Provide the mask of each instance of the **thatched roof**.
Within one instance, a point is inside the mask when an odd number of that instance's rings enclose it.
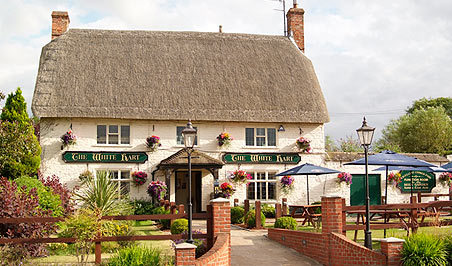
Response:
[[[326,157],[325,158],[326,161],[334,161],[344,163],[353,161],[364,157],[364,153],[352,152],[328,152]],[[446,158],[441,156],[437,154],[419,153],[401,153],[401,154],[412,157],[432,163],[441,164],[448,162]],[[370,156],[374,153],[369,153]]]
[[[212,157],[198,150],[194,150],[192,153],[191,162],[193,168],[221,168],[224,164],[223,162]],[[161,161],[158,167],[162,169],[169,168],[186,168],[188,164],[188,157],[186,148],[184,148],[173,154],[167,158]]]
[[[287,37],[280,36],[216,33],[182,32],[123,31],[71,29],[43,47],[32,105],[33,113],[39,117],[77,117],[169,120],[277,122],[326,123],[329,118],[324,98],[312,64]]]

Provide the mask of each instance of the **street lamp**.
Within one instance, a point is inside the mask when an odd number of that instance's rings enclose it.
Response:
[[[191,121],[189,120],[188,124],[187,122],[187,127],[183,129],[181,133],[183,137],[184,141],[184,145],[186,149],[188,156],[188,167],[189,171],[188,180],[188,187],[189,193],[188,191],[189,196],[188,207],[189,211],[188,216],[188,237],[187,242],[191,244],[194,242],[192,234],[192,202],[191,197],[192,193],[191,180],[191,156],[195,142],[196,137],[197,133],[197,130],[193,128]]]
[[[370,199],[369,192],[368,169],[368,149],[371,144],[375,128],[368,126],[364,116],[362,127],[356,130],[357,132],[360,143],[364,148],[365,154],[365,177],[366,195],[365,193],[366,199],[366,222],[365,239],[364,244],[366,248],[372,249],[372,241],[370,227]]]

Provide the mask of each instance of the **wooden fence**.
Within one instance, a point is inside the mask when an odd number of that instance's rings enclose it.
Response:
[[[184,210],[184,205],[175,206],[177,204],[167,201],[160,201],[160,205],[165,207],[166,210],[170,210],[171,214],[139,215],[115,216],[103,216],[101,220],[120,220],[135,221],[168,219],[172,221],[176,219],[187,218],[188,214]],[[173,235],[143,235],[121,236],[103,236],[98,238],[93,241],[95,244],[95,264],[101,264],[101,242],[116,241],[130,241],[153,240],[173,240],[182,239],[188,236],[181,234],[177,234]],[[213,246],[214,240],[213,223],[212,206],[208,204],[206,213],[199,213],[193,214],[193,219],[207,220],[207,234],[193,234],[193,239],[207,239],[207,248],[209,249]],[[74,243],[76,238],[0,238],[0,244],[18,244],[29,243],[33,244],[40,243]],[[64,217],[30,217],[28,218],[22,217],[20,218],[0,218],[0,224],[38,223],[56,223],[64,220]]]

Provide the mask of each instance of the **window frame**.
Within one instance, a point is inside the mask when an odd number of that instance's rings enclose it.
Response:
[[[181,134],[180,138],[182,142],[183,143],[179,143],[179,141],[178,128],[182,127],[182,131],[185,127],[186,129],[186,125],[182,126],[176,125],[176,146],[184,146],[183,137]],[[193,126],[193,128],[197,130],[197,134],[195,138],[195,142],[194,147],[198,147],[199,145],[199,128],[197,126]]]
[[[278,136],[276,127],[255,127],[249,126],[251,127],[245,127],[245,138],[244,136],[245,143],[245,147],[252,148],[274,148],[278,147]],[[248,145],[247,142],[247,129],[253,129],[253,145]],[[269,129],[275,130],[274,131],[274,141],[275,145],[268,145],[269,141]],[[263,137],[265,141],[265,145],[257,145],[258,141],[258,139],[262,139]],[[264,135],[257,135],[257,129],[264,129]]]
[[[101,123],[96,125],[96,145],[107,146],[130,146],[131,144],[131,128],[130,124],[120,123],[115,124],[105,123]],[[98,127],[100,126],[104,126],[106,127],[105,132],[105,143],[99,143],[98,140],[99,136],[98,131]],[[128,143],[122,143],[122,127],[125,126],[129,127],[129,139]],[[118,142],[117,144],[111,143],[109,143],[109,136],[111,135],[116,135],[118,138]],[[117,126],[118,128],[118,132],[116,133],[110,133],[110,126]]]
[[[254,185],[254,199],[250,199],[249,196],[249,191],[250,185],[249,185],[247,186],[246,195],[246,199],[250,200],[251,201],[260,201],[266,203],[272,203],[277,202],[278,198],[278,190],[277,186],[278,182],[278,178],[276,177],[277,171],[259,170],[256,170],[252,171],[247,171],[247,173],[252,175],[253,179],[249,180],[249,184],[253,183],[255,184],[260,183],[266,183],[265,190],[265,194],[266,196],[264,200],[262,197],[262,193],[260,193],[260,198],[257,197],[258,193],[258,186]],[[268,194],[269,188],[268,183],[274,183],[274,199],[269,199]],[[264,173],[265,175],[265,179],[262,179],[258,180],[256,175]],[[274,177],[274,179],[269,179],[270,176]]]
[[[96,169],[96,179],[97,177],[98,172],[103,171],[110,173],[113,172],[118,172],[118,177],[119,178],[115,179],[110,178],[110,180],[114,182],[118,182],[118,191],[117,191],[119,198],[130,197],[132,184],[132,179],[131,175],[132,173],[132,169],[126,168],[98,168],[100,169]],[[121,183],[128,183],[129,185],[128,193],[126,194],[121,194]],[[129,178],[125,179],[122,179],[122,172],[127,172],[125,171],[129,172]]]

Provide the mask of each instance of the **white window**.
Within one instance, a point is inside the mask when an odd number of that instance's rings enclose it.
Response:
[[[128,197],[130,192],[131,175],[129,170],[110,170],[106,169],[108,170],[98,170],[97,173],[101,171],[105,171],[108,173],[111,180],[118,183],[118,188],[117,192],[120,197]]]
[[[182,132],[185,127],[186,126],[177,126],[176,132],[177,138],[177,144],[180,145],[184,145],[184,139],[182,135]],[[194,145],[197,145],[197,137],[196,135]],[[192,127],[196,130],[197,130],[197,127]]]
[[[130,126],[128,125],[97,125],[97,144],[130,144]]]
[[[247,187],[247,199],[251,200],[272,201],[276,200],[276,190],[277,180],[274,173],[264,172],[248,172],[252,177],[248,186]]]
[[[274,128],[245,128],[245,134],[246,146],[276,146],[276,129]]]

